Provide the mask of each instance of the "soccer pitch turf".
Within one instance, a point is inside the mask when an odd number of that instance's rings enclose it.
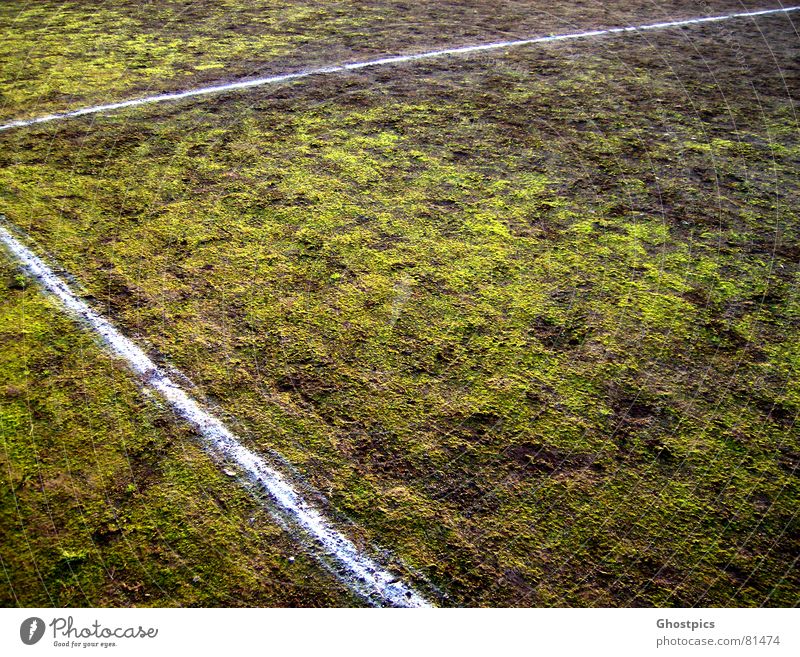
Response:
[[[8,226],[91,304],[233,428],[250,449],[270,460],[359,547],[438,605],[499,606],[791,606],[800,603],[798,506],[800,329],[797,94],[800,82],[798,12],[504,49],[325,74],[260,87],[11,129],[0,133],[0,210]],[[9,604],[351,605],[363,603],[304,541],[201,450],[192,432],[3,255],[0,308],[0,428],[3,438],[2,602]],[[744,11],[740,2],[604,3],[347,3],[164,3],[155,14],[117,2],[100,11],[86,3],[4,4],[3,122],[223,81],[449,47]]]

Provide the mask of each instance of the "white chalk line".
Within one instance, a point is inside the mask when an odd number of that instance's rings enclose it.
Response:
[[[204,87],[178,92],[162,94],[46,115],[30,119],[15,120],[0,126],[0,131],[70,118],[150,104],[244,89],[306,78],[318,75],[350,71],[373,67],[404,63],[452,55],[457,55],[502,49],[513,47],[626,33],[663,29],[743,18],[754,17],[797,11],[800,5],[770,9],[625,27],[620,27],[573,33],[450,48],[406,55],[389,56],[374,60],[336,65],[283,74]]]
[[[305,501],[284,477],[248,448],[215,416],[205,409],[167,376],[143,351],[109,322],[71,292],[67,284],[1,225],[0,240],[29,274],[35,278],[72,313],[94,330],[113,354],[124,359],[145,384],[160,394],[177,413],[196,428],[209,452],[239,466],[252,482],[268,493],[284,514],[316,542],[347,574],[345,583],[368,599],[399,607],[424,607],[430,605],[421,595],[376,564],[325,519],[318,510]],[[95,106],[2,124],[0,131],[142,105],[226,92],[301,79],[313,76],[417,61],[427,59],[530,45],[684,26],[797,11],[800,6],[786,7],[682,20],[458,47],[325,67],[267,77],[210,86]]]
[[[238,466],[248,479],[271,497],[284,517],[310,537],[338,567],[333,570],[352,590],[376,604],[400,607],[426,607],[431,605],[420,594],[369,558],[341,533],[289,483],[283,475],[268,465],[264,459],[243,445],[221,420],[204,408],[183,389],[168,377],[163,370],[132,341],[75,295],[66,282],[0,224],[0,240],[28,274],[38,280],[44,289],[55,297],[67,311],[76,316],[97,334],[111,353],[124,360],[149,388],[157,392],[175,412],[194,427],[201,437],[205,448],[213,455]]]

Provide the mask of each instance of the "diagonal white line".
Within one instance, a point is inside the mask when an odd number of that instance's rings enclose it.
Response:
[[[75,295],[64,281],[0,224],[0,240],[28,273],[32,276],[70,312],[96,333],[110,352],[125,361],[149,388],[157,392],[177,414],[193,426],[202,438],[204,447],[212,454],[238,466],[248,479],[269,495],[275,503],[283,519],[288,520],[313,540],[336,565],[335,572],[341,581],[366,599],[383,606],[408,607],[426,607],[430,605],[420,594],[372,560],[340,532],[289,483],[283,475],[268,465],[262,458],[242,444],[220,419],[204,408],[183,389],[173,381],[132,341]]]
[[[520,46],[644,31],[657,30],[743,18],[785,13],[800,10],[800,5],[774,9],[770,9],[633,26],[612,28],[574,33],[451,48],[406,55],[390,56],[368,61],[334,65],[297,72],[203,87],[180,92],[168,93],[94,106],[28,119],[15,120],[0,126],[0,131],[42,123],[149,104],[238,90],[296,80],[323,74],[343,72],[372,67],[398,64],[453,55],[463,55]]]
[[[110,352],[126,361],[132,370],[142,378],[144,384],[160,394],[171,407],[197,430],[209,452],[238,465],[248,478],[271,496],[281,513],[315,542],[338,564],[337,574],[351,589],[370,600],[390,606],[417,607],[429,606],[428,602],[410,587],[385,570],[361,551],[300,495],[281,473],[272,468],[258,455],[244,446],[222,421],[203,407],[171,379],[134,343],[72,292],[64,281],[1,225],[0,240],[29,274],[39,280],[45,290],[57,298],[65,309],[78,317],[99,336]],[[320,75],[409,62],[440,57],[503,49],[512,47],[684,26],[798,11],[800,6],[789,7],[615,28],[451,48],[338,65],[151,96],[11,122],[0,126],[0,131],[58,120],[149,104],[250,88]]]

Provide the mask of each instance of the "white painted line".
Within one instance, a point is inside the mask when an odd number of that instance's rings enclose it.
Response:
[[[460,55],[527,45],[588,38],[624,33],[672,28],[741,18],[754,17],[797,11],[800,5],[775,9],[770,9],[633,26],[613,28],[574,33],[451,48],[406,55],[389,56],[374,60],[323,67],[292,73],[203,87],[185,91],[163,94],[90,107],[28,119],[16,120],[0,126],[0,131],[42,123],[143,105],[244,89],[305,78],[317,75],[349,71],[372,67],[404,63],[452,55]]]
[[[145,385],[160,394],[173,410],[193,426],[202,438],[205,447],[212,454],[238,466],[252,482],[268,493],[281,512],[280,517],[291,522],[313,540],[336,565],[334,571],[345,584],[371,602],[384,606],[409,607],[426,607],[430,605],[423,597],[363,553],[300,495],[282,474],[272,468],[258,455],[243,445],[221,420],[205,409],[169,377],[134,343],[72,292],[66,283],[0,224],[0,240],[28,273],[32,276],[68,310],[101,337],[104,344],[113,354],[125,360],[131,369],[140,376]]]

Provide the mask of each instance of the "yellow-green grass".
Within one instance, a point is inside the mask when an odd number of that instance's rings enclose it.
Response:
[[[468,43],[670,19],[742,10],[740,0],[713,0],[701,6],[686,0],[662,1],[654,12],[652,1],[636,0],[552,4],[544,1],[495,0],[490,6],[483,0],[396,1],[311,0],[159,0],[155,2],[132,2],[125,0],[86,1],[12,0],[0,4],[0,117],[7,119],[26,117],[157,92],[175,90],[243,76],[256,76],[401,52],[413,52],[453,43]]]
[[[342,75],[200,102],[155,107],[3,134],[0,149],[0,208],[70,272],[94,303],[154,354],[177,366],[261,448],[281,452],[338,511],[362,528],[362,540],[388,548],[443,590],[447,605],[793,605],[798,603],[798,441],[800,304],[798,269],[797,123],[787,90],[797,89],[797,37],[784,16],[741,26],[731,41],[719,26],[626,39],[510,51],[497,58],[480,57]]]
[[[198,446],[191,432],[153,399],[143,395],[124,366],[108,357],[91,338],[14,268],[3,251],[0,261],[0,361],[3,375],[0,390],[0,604],[4,606],[322,606],[359,604],[333,577],[321,569],[239,484],[225,475]]]

